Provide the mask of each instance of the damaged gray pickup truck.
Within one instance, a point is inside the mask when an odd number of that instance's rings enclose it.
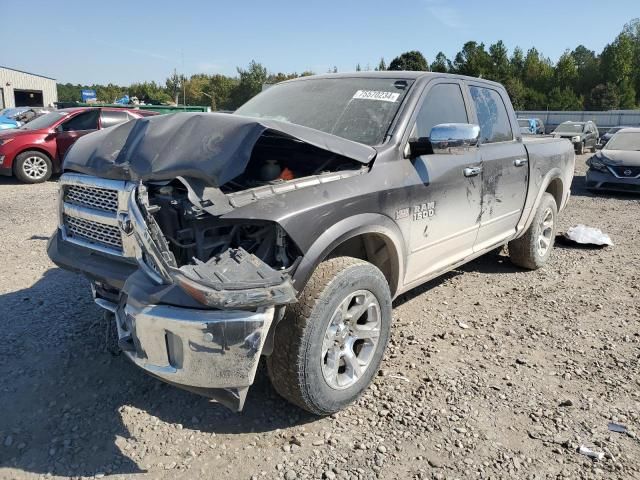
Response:
[[[261,357],[266,357],[268,374],[279,395],[314,414],[330,414],[353,402],[368,386],[379,367],[390,333],[394,297],[508,242],[512,263],[528,269],[540,268],[548,259],[554,242],[558,212],[567,204],[574,167],[574,151],[567,139],[522,138],[510,101],[502,85],[474,78],[422,72],[365,72],[307,77],[277,84],[256,96],[232,114],[177,114],[140,119],[82,137],[67,153],[60,183],[60,225],[48,244],[48,254],[59,267],[83,273],[92,283],[95,300],[116,323],[120,347],[138,367],[166,382],[215,399],[234,410],[241,410]]]

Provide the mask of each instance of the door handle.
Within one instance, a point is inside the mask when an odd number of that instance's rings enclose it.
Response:
[[[528,162],[528,160],[524,158],[520,158],[522,159],[515,159],[514,161],[514,165],[517,167],[521,167],[527,164]]]
[[[482,167],[468,167],[464,169],[464,176],[467,177],[471,177],[476,176],[480,174],[482,170]]]

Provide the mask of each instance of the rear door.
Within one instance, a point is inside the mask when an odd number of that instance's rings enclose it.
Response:
[[[56,140],[58,157],[61,161],[67,151],[75,141],[82,136],[97,130],[100,111],[97,109],[92,109],[78,114],[67,120],[57,127],[56,136]]]
[[[468,88],[474,109],[477,122],[481,131],[481,142],[479,153],[482,164],[482,180],[480,224],[474,251],[479,251],[498,244],[514,233],[525,203],[529,170],[526,150],[517,131],[517,124],[508,113],[512,108],[505,91],[481,84],[469,84]]]
[[[411,218],[410,239],[410,250],[405,281],[408,284],[430,275],[458,261],[471,254],[479,226],[481,180],[478,149],[474,147],[466,151],[453,154],[434,154],[424,155],[411,160],[418,181],[411,194],[412,204],[407,214]],[[463,86],[460,82],[445,79],[432,81],[426,88],[414,118],[410,137],[429,137],[432,128],[436,125],[446,123],[470,123],[470,110]]]

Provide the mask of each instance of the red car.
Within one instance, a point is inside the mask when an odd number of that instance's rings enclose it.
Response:
[[[158,114],[150,111],[121,108],[93,107],[80,107],[57,110],[39,117],[19,128],[0,132],[0,175],[15,176],[21,181],[27,183],[38,183],[46,181],[53,173],[60,171],[65,153],[78,138],[89,133],[135,119]]]

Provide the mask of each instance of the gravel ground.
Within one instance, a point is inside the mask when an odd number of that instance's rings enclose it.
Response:
[[[547,267],[537,272],[524,272],[512,266],[503,252],[487,255],[395,301],[393,334],[380,376],[356,405],[331,417],[316,419],[278,398],[264,377],[251,389],[244,414],[237,415],[212,402],[149,378],[122,357],[105,350],[105,326],[82,277],[57,269],[46,257],[46,239],[56,227],[56,182],[31,187],[0,178],[0,259],[0,324],[4,336],[0,348],[0,478],[90,477],[174,479],[199,478],[249,479],[254,478],[398,479],[449,478],[640,478],[640,346],[640,203],[637,196],[588,195],[584,190],[584,156],[578,159],[571,203],[561,217],[561,231],[579,222],[598,227],[610,234],[616,245],[603,250],[557,246]],[[576,452],[581,444],[607,455],[597,462]],[[627,433],[611,433],[606,425],[612,421],[628,426]]]

